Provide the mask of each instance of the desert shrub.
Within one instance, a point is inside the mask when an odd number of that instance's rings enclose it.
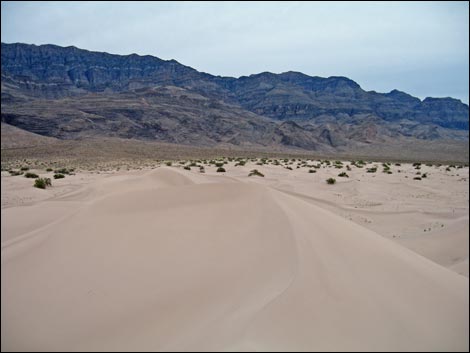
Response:
[[[316,173],[316,170],[311,169],[307,172],[312,173]]]
[[[343,172],[337,175],[340,177],[344,177],[349,178],[349,175],[345,172]]]
[[[401,163],[395,163],[395,166],[401,166]]]
[[[168,161],[164,163],[168,166],[172,166],[172,162],[170,161]]]
[[[53,169],[51,168],[47,168],[46,171],[49,172],[53,171]]]
[[[417,162],[416,162],[411,165],[415,167],[417,166],[421,166],[421,163]]]
[[[200,173],[205,173],[205,168],[202,166],[200,166],[199,169]]]
[[[190,166],[184,166],[183,168],[186,170],[191,170]]]
[[[350,165],[347,165],[346,168],[348,171],[351,171],[351,169]]]
[[[417,172],[416,175],[421,175],[421,172]]]
[[[427,167],[431,167],[434,166],[430,163],[427,163],[426,165]]]
[[[420,177],[414,177],[413,180],[422,180],[422,178]]]
[[[189,164],[189,167],[197,167],[197,163],[193,161]]]
[[[29,167],[21,167],[20,170],[22,171],[26,171],[30,169]]]
[[[34,173],[29,172],[24,175],[26,178],[36,178],[40,177],[38,175]]]
[[[238,161],[235,165],[236,166],[243,166],[247,163],[245,162],[247,161],[242,160]]]
[[[293,169],[289,166],[288,166],[284,168],[287,168],[285,169],[291,170]]]
[[[427,173],[425,173],[421,175],[421,178],[427,178]]]
[[[248,175],[249,177],[252,176],[257,176],[264,177],[264,174],[263,174],[256,169],[253,170],[252,169]]]
[[[219,167],[224,167],[222,166],[226,163],[222,162],[217,162],[216,161],[215,166],[221,168]]]
[[[378,170],[377,169],[376,167],[371,167],[373,168],[367,168],[366,171],[368,173],[374,173]]]
[[[444,170],[448,171],[451,171],[450,167],[448,167]]]
[[[221,166],[217,168],[219,169],[216,170],[216,172],[226,172],[226,170],[222,167]]]
[[[388,170],[386,171],[387,174],[392,174],[392,171]],[[385,172],[385,171],[384,172]]]
[[[15,176],[22,175],[23,173],[24,172],[12,170],[9,170],[10,175]]]
[[[37,178],[33,186],[37,188],[46,189],[47,186],[52,186],[50,178]]]
[[[334,184],[336,183],[336,179],[332,178],[330,178],[326,180],[327,184]]]
[[[55,175],[54,173],[54,179],[58,179],[65,178],[65,175],[60,173],[56,173]]]

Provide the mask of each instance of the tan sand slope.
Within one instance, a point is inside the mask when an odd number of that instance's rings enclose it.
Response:
[[[193,175],[165,168],[141,174],[105,178],[70,194],[35,205],[2,209],[2,219],[7,223],[1,233],[22,229],[2,239],[2,350],[435,350],[468,350],[468,278],[459,275],[356,224],[302,199],[260,184],[237,181],[229,177]],[[45,213],[54,212],[53,204],[68,206],[55,221],[45,214],[46,222],[35,221],[19,226],[42,206]]]

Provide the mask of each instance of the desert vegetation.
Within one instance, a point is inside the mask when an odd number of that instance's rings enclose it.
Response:
[[[37,188],[44,189],[46,189],[47,186],[52,186],[52,184],[50,178],[37,178],[33,186]]]

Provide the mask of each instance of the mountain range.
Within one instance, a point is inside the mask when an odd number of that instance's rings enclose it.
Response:
[[[283,147],[293,149],[331,151],[351,148],[359,145],[416,139],[432,141],[441,140],[468,140],[469,122],[469,106],[452,98],[428,98],[421,100],[397,89],[385,94],[364,90],[350,78],[336,76],[323,78],[292,71],[278,74],[268,72],[236,78],[216,76],[201,72],[172,60],[163,60],[156,57],[133,54],[124,56],[53,45],[1,44],[1,122],[41,135],[63,139],[80,139],[90,137],[113,137],[151,140],[198,146]]]

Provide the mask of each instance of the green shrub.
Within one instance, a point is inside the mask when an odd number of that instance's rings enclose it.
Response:
[[[200,173],[205,173],[205,168],[202,166],[200,166],[199,169]]]
[[[307,172],[312,173],[316,173],[316,170],[311,169]]]
[[[336,182],[336,180],[334,178],[330,178],[326,180],[327,184],[335,184]]]
[[[347,173],[343,172],[337,175],[340,177],[344,177],[349,178],[349,175]]]
[[[39,178],[37,179],[36,179],[34,184],[33,186],[37,188],[46,189],[47,186],[52,186],[50,178]]]
[[[28,174],[27,172],[24,176],[27,178],[38,178],[39,176],[37,174],[28,172]]]
[[[55,175],[54,173],[54,179],[58,179],[65,178],[65,175],[60,173],[56,173]]]
[[[13,176],[16,176],[21,175],[24,173],[20,171],[10,170],[9,169],[9,173]]]
[[[184,169],[187,170],[191,170],[190,166],[184,166]]]
[[[450,167],[448,167],[444,170],[448,171],[451,171]]]
[[[222,166],[226,163],[222,162],[217,162],[216,161],[215,166],[221,168],[219,167],[224,167]]]
[[[20,170],[22,171],[26,171],[30,169],[29,167],[21,167]]]
[[[425,173],[421,175],[421,178],[427,178],[427,173]]]
[[[235,165],[236,166],[243,166],[247,163],[245,162],[247,161],[242,160],[238,161]]]
[[[413,180],[422,180],[422,178],[420,177],[414,177]]]
[[[53,171],[53,169],[51,168],[47,168],[46,171],[49,172]]]
[[[168,161],[164,163],[168,166],[172,166],[172,162],[170,161]]]
[[[288,166],[284,168],[287,168],[285,169],[291,170],[293,169],[289,166]]]
[[[377,169],[376,167],[371,167],[373,168],[367,168],[366,171],[368,173],[374,173],[378,170]]]
[[[217,172],[226,172],[226,170],[222,167],[218,167]]]
[[[250,177],[251,176],[257,176],[264,177],[264,174],[263,174],[256,169],[252,170],[251,170],[248,176]]]

